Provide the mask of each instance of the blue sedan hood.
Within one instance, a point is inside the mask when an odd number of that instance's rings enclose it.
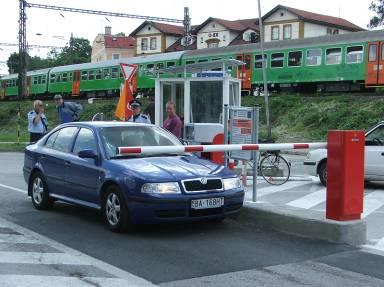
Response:
[[[233,176],[234,174],[229,170],[220,165],[215,164],[207,160],[204,160],[194,156],[165,156],[160,157],[151,157],[132,159],[119,159],[115,161],[122,168],[129,171],[129,173],[133,173],[137,176],[147,180],[151,180],[155,181],[159,180],[163,181],[168,180],[172,181],[190,178],[203,177],[224,177]]]

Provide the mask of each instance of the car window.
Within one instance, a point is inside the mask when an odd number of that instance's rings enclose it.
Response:
[[[73,150],[73,154],[78,154],[79,151],[89,149],[94,151],[97,152],[97,148],[95,138],[92,131],[91,130],[86,128],[82,128],[77,135]]]
[[[56,132],[50,135],[45,144],[46,147],[51,148],[52,148],[55,141],[59,133],[59,131]]]
[[[77,127],[68,127],[64,128],[59,131],[57,136],[53,144],[52,148],[56,150],[65,152],[69,152],[71,148],[71,145],[74,134],[77,129]]]
[[[382,126],[379,126],[368,135],[366,137],[366,145],[384,145],[384,125],[380,125]]]
[[[168,146],[181,145],[180,141],[176,137],[170,133],[158,127],[152,126],[124,126],[122,127],[106,127],[101,129],[101,133],[103,137],[105,144],[106,151],[109,157],[116,156],[117,152],[116,147],[143,146]]]

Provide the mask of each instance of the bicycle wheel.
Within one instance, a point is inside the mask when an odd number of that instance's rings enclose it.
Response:
[[[265,156],[260,163],[260,172],[262,176],[269,184],[276,185],[280,185],[285,183],[289,179],[290,173],[290,166],[286,159],[281,156],[282,155],[276,154],[270,154]]]

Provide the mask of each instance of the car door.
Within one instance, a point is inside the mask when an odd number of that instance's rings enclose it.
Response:
[[[66,196],[68,191],[68,187],[65,182],[66,182],[65,178],[66,176],[65,171],[67,156],[73,142],[73,137],[78,128],[76,127],[66,127],[50,135],[45,144],[43,148],[42,154],[40,158],[40,163],[49,189],[51,194],[61,196]]]
[[[100,155],[99,159],[85,158],[80,158],[78,155],[79,151],[88,149],[94,151],[98,154],[100,154],[95,135],[91,129],[85,128],[81,128],[76,137],[72,152],[66,166],[66,182],[72,187],[69,192],[72,199],[81,201],[80,203],[95,207],[95,204],[98,204],[98,193],[97,195],[99,181],[102,175],[102,170],[100,166]]]
[[[382,124],[377,126],[366,134],[365,159],[365,175],[366,179],[384,179],[384,124]]]

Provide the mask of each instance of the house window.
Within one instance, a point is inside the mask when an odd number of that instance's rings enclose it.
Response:
[[[219,43],[217,42],[210,42],[212,43],[208,43],[208,48],[215,48],[219,47]]]
[[[288,66],[293,67],[297,67],[302,65],[302,51],[293,51],[288,53]]]
[[[260,55],[255,55],[255,69],[259,69],[262,68],[262,63],[263,61],[261,53]],[[267,56],[268,55],[264,54],[264,60],[267,65]]]
[[[321,49],[309,49],[308,51],[307,49],[306,61],[306,65],[309,66],[316,66],[321,65],[321,61],[322,51]]]
[[[217,34],[216,32],[211,35],[214,37],[218,37],[218,32]]]
[[[332,35],[332,29],[331,28],[327,28],[326,33],[328,35]]]
[[[223,41],[226,41],[226,36],[227,35],[223,34]]]
[[[328,65],[332,65],[341,64],[342,57],[341,54],[341,48],[329,48],[331,49],[326,49],[326,64]]]
[[[290,24],[288,25],[284,25],[283,28],[283,38],[284,40],[289,39],[293,38],[292,37],[292,25]]]
[[[279,40],[279,26],[274,26],[272,27],[271,28],[271,40]]]
[[[112,59],[115,60],[119,59],[120,58],[120,54],[112,54]]]
[[[200,43],[203,43],[203,37],[200,37]]]
[[[332,33],[332,34],[336,35],[339,34],[339,30],[338,29],[334,29]]]
[[[147,51],[148,49],[148,40],[147,38],[143,38],[142,40],[141,38],[141,50],[143,51]]]
[[[357,63],[362,63],[363,61],[363,47],[361,46],[355,46],[351,47],[347,47],[346,59],[346,63],[348,64]]]
[[[156,50],[157,48],[157,41],[156,37],[152,37],[151,39],[150,37],[150,49],[152,50]]]
[[[284,53],[272,53],[271,56],[271,67],[274,68],[279,68],[284,66]]]

